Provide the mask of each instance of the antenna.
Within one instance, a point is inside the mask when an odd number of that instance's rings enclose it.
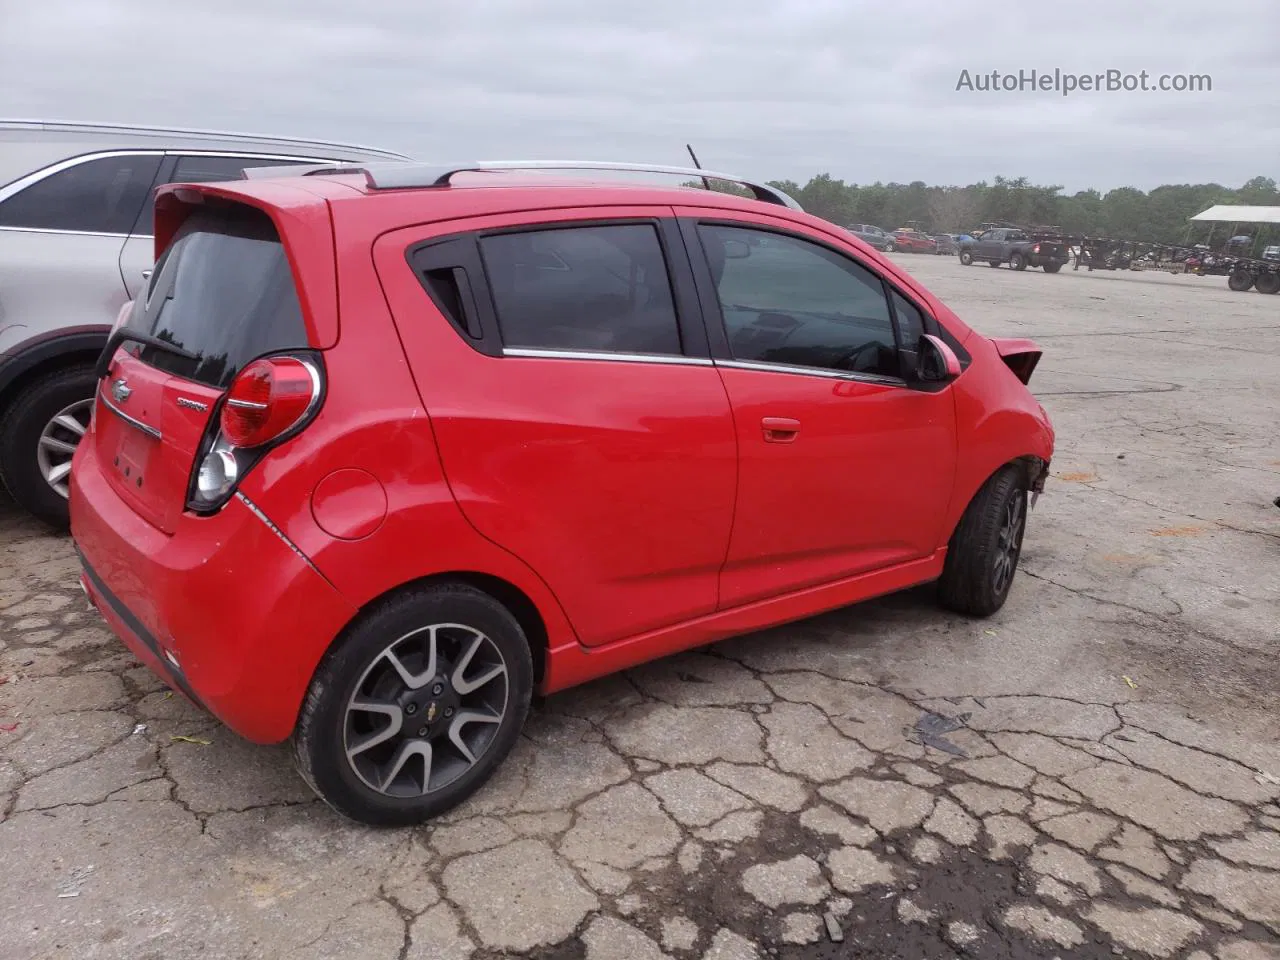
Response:
[[[686,144],[686,148],[692,159],[695,168],[702,169],[701,165],[691,145],[692,144]],[[704,176],[701,178],[705,189],[709,191],[712,189],[708,178]]]

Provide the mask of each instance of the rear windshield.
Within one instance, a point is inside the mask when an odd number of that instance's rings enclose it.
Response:
[[[243,205],[194,212],[185,222],[157,264],[148,288],[140,294],[128,324],[130,328],[169,341],[196,356],[193,360],[143,344],[136,354],[142,361],[175,375],[223,389],[248,362],[266,353],[307,346],[307,334],[291,270],[277,232],[267,214]]]

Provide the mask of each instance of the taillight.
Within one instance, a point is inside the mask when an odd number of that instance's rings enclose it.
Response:
[[[276,439],[297,424],[318,397],[318,378],[307,364],[293,357],[274,357],[251,362],[236,378],[229,389],[221,415],[221,428],[228,441],[235,447],[254,448]]]
[[[318,355],[312,359],[281,355],[256,360],[244,367],[227,390],[218,417],[212,423],[190,483],[188,508],[203,513],[214,512],[226,503],[240,481],[267,452],[305,427],[318,410],[323,392],[323,370]]]
[[[1040,244],[1036,243],[1038,244],[1035,244],[1033,248],[1032,247],[1034,253],[1039,254],[1040,252]]]

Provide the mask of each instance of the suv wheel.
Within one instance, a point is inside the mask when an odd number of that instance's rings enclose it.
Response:
[[[1007,466],[988,480],[968,506],[950,542],[939,584],[939,599],[944,606],[957,612],[980,617],[989,616],[1000,609],[1007,598],[1019,560],[1027,513],[1027,493],[1018,469]]]
[[[18,505],[55,529],[64,530],[69,526],[68,485],[73,455],[88,426],[96,383],[92,365],[84,364],[63,369],[42,376],[24,389],[0,422],[0,478]]]
[[[968,266],[973,265],[974,259],[971,250],[964,249],[959,252],[959,261],[961,265]]]
[[[442,584],[412,590],[375,607],[331,649],[317,671],[304,702],[292,742],[300,774],[331,807],[357,821],[381,827],[419,824],[460,804],[483,785],[509,753],[523,726],[532,695],[532,660],[527,638],[512,614],[489,595],[463,584]]]

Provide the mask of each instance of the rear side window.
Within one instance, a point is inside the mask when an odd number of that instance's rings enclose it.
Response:
[[[241,179],[242,171],[247,168],[300,165],[301,161],[292,161],[266,158],[196,155],[187,155],[179,157],[170,180],[175,183],[195,183],[224,181]],[[323,161],[317,160],[312,162],[318,163]]]
[[[0,226],[85,232],[129,234],[149,194],[162,158],[156,155],[130,155],[94,159],[73,166],[39,180],[0,204]]]
[[[157,264],[152,280],[128,322],[131,327],[178,345],[196,356],[193,360],[142,345],[137,356],[146,363],[179,376],[224,389],[244,365],[263,354],[308,346],[307,333],[292,273],[274,225],[266,214],[249,207],[236,206],[197,212],[187,219]]]
[[[658,232],[652,224],[610,224],[505,233],[481,238],[481,249],[492,293],[503,344],[508,347],[650,354],[681,354],[682,348],[672,291]]]

